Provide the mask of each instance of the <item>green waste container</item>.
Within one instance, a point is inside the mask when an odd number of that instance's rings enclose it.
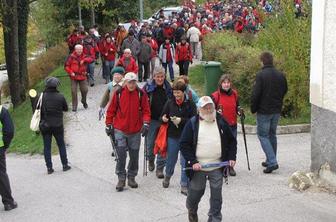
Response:
[[[213,92],[217,90],[218,86],[218,82],[223,72],[222,73],[221,67],[221,63],[219,62],[213,61],[209,61],[204,63],[203,64],[204,69],[205,85],[205,91],[206,95],[210,96]]]

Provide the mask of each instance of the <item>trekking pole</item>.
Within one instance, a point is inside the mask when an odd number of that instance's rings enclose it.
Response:
[[[248,152],[246,138],[246,136],[244,122],[245,116],[243,111],[242,111],[240,116],[241,122],[242,130],[244,141],[245,148],[247,161],[248,169],[249,170],[250,170],[250,166]]]
[[[143,176],[147,176],[147,171],[148,173],[147,168],[147,153],[148,155],[147,150],[148,152],[147,147],[147,136],[145,136],[144,139],[144,159],[143,172]]]
[[[112,146],[112,156],[115,156],[115,160],[117,163],[118,159],[118,156],[116,148],[115,141],[114,133],[113,133],[109,136],[110,138],[110,139]]]

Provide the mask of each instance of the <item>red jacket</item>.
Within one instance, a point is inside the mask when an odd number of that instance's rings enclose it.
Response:
[[[191,48],[189,44],[190,43],[181,44],[183,43],[178,43],[176,46],[175,58],[175,62],[184,61],[192,61],[192,53]]]
[[[124,86],[121,91],[117,91],[113,97],[111,102],[107,110],[106,121],[106,125],[113,125],[114,128],[119,130],[127,134],[139,133],[144,123],[150,123],[151,116],[149,102],[147,94],[139,88],[131,92],[128,90],[127,86]]]
[[[240,20],[236,22],[235,27],[235,31],[239,33],[243,33],[242,32],[244,28],[244,25],[242,21],[240,21]]]
[[[237,125],[238,101],[238,96],[237,91],[232,89],[230,93],[226,94],[228,93],[221,92],[218,90],[211,95],[214,101],[217,110],[221,109],[223,118],[227,121],[230,126],[232,126]]]
[[[67,41],[67,42],[69,49],[73,49],[75,46],[79,41],[79,35],[75,34],[72,34],[68,36]]]
[[[115,44],[111,42],[112,43],[107,43],[105,40],[100,46],[100,51],[105,60],[110,61],[114,61],[115,59],[115,55],[117,51],[116,48]]]
[[[152,49],[151,59],[152,58],[153,58],[157,56],[158,52],[158,45],[155,39],[151,39],[149,43]]]
[[[116,66],[121,66],[125,69],[126,73],[130,72],[134,72],[136,75],[138,72],[138,66],[135,59],[132,57],[131,56],[131,60],[128,66],[126,67],[125,61],[125,57],[123,55],[119,60]]]
[[[92,58],[92,63],[96,58],[96,50],[94,46],[90,44],[84,44],[83,47],[83,53],[87,56]]]
[[[87,64],[92,62],[93,60],[91,57],[87,56],[83,53],[81,55],[77,55],[76,51],[75,53],[74,51],[67,59],[65,63],[65,70],[69,75],[72,80],[86,80],[87,78]],[[75,76],[71,76],[72,73],[75,73]]]
[[[167,38],[171,39],[173,38],[174,30],[174,29],[170,27],[167,27],[163,28],[163,35],[165,39]]]

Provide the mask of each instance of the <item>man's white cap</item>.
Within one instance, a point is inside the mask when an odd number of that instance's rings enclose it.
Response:
[[[126,52],[127,53],[131,53],[131,49],[127,48],[124,50],[124,54]]]
[[[137,81],[137,75],[136,74],[132,72],[129,72],[125,75],[124,80],[127,81]]]
[[[202,96],[199,100],[197,104],[198,107],[203,107],[208,104],[213,104],[214,106],[214,104],[212,100],[209,96]]]

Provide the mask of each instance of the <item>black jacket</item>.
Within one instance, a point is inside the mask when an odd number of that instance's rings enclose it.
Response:
[[[68,111],[68,106],[66,101],[63,95],[60,93],[54,88],[47,88],[43,93],[42,105],[41,110],[41,118],[40,127],[43,132],[43,128],[56,127],[63,127],[63,111]]]
[[[251,101],[251,113],[256,113],[257,112],[261,114],[274,114],[281,113],[283,103],[283,99],[287,91],[287,81],[284,75],[272,66],[264,66],[261,71],[257,73],[256,80],[253,90]]]
[[[175,100],[175,96],[174,98],[168,100],[165,105],[163,109],[162,114],[160,119],[162,120],[162,116],[166,113],[167,118],[174,117],[172,116],[181,117],[181,121],[177,128],[173,123],[170,119],[168,125],[168,129],[167,133],[168,137],[176,138],[180,138],[183,128],[186,123],[191,117],[195,116],[197,112],[196,109],[194,102],[185,98],[183,104],[180,106],[178,106]]]
[[[3,137],[4,147],[0,147],[1,148],[5,148],[6,150],[9,146],[14,135],[14,126],[10,115],[7,109],[3,107],[2,108],[0,111],[0,119],[2,126],[2,131]]]
[[[196,156],[196,152],[198,140],[199,124],[199,115],[196,115],[187,122],[182,133],[180,140],[180,149],[184,158],[186,159],[186,167],[192,167],[193,164],[198,163]],[[219,113],[217,113],[216,118],[218,129],[220,134],[221,146],[221,161],[236,160],[237,145],[237,141],[233,135],[229,125]],[[192,178],[192,171],[187,171],[187,176]]]

